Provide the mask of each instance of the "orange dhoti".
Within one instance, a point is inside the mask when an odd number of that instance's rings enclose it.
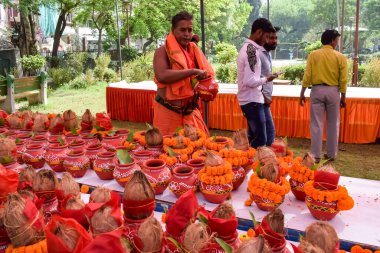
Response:
[[[170,110],[164,106],[155,101],[154,102],[154,114],[153,125],[158,128],[163,135],[169,135],[173,134],[178,127],[184,127],[185,124],[188,124],[192,126],[200,129],[204,131],[208,136],[209,134],[208,129],[203,120],[201,113],[198,109],[194,109],[192,113],[188,115],[183,115],[174,111]]]

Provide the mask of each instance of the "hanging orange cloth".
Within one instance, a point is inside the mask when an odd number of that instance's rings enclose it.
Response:
[[[153,123],[155,127],[159,128],[163,135],[173,134],[176,128],[181,126],[183,127],[185,123],[201,129],[208,134],[208,130],[207,127],[203,121],[202,116],[199,110],[195,108],[189,113],[180,113],[169,108],[171,101],[174,101],[185,106],[194,101],[194,91],[192,85],[192,80],[196,76],[191,76],[175,83],[167,84],[161,84],[155,77],[154,80],[159,89],[165,88],[165,98],[159,98],[163,101],[157,102],[157,96],[154,105],[154,116]],[[186,50],[180,46],[172,32],[166,38],[165,48],[170,62],[171,69],[176,70],[198,68],[207,71],[208,76],[215,76],[214,72],[211,66],[202,52],[195,44],[190,42]],[[164,102],[167,106],[162,105]]]

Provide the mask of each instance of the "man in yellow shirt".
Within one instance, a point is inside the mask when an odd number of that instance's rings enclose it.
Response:
[[[315,156],[317,161],[321,160],[322,150],[322,143],[324,124],[324,115],[326,112],[326,152],[325,159],[334,160],[337,154],[338,146],[340,115],[340,107],[345,107],[346,90],[348,73],[347,68],[347,59],[335,49],[339,42],[340,34],[335,30],[327,30],[321,35],[321,40],[323,47],[310,53],[307,60],[307,64],[302,83],[302,88],[300,96],[300,105],[303,106],[305,102],[305,92],[306,88],[311,87],[310,101],[311,101],[310,123],[311,139],[311,151]]]

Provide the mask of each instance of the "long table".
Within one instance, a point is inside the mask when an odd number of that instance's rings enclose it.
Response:
[[[348,252],[353,245],[358,244],[371,249],[380,249],[380,219],[378,219],[378,210],[380,210],[380,201],[379,197],[380,181],[377,181],[346,177],[341,177],[340,184],[345,185],[355,202],[355,206],[352,210],[340,212],[330,223],[336,230],[341,241],[341,248]],[[300,236],[308,225],[316,221],[309,212],[305,203],[297,200],[291,192],[286,195],[284,203],[280,207],[285,215],[285,225],[288,233],[287,240],[298,241]],[[244,202],[250,195],[246,192],[249,176],[249,174],[237,191],[232,192],[232,197],[230,201],[234,208],[239,222],[239,229],[246,230],[250,227],[252,227],[252,223],[249,211],[253,213],[258,221],[261,221],[267,212],[260,210],[254,203],[251,207],[244,206]],[[124,190],[115,180],[105,181],[99,179],[93,170],[88,170],[84,177],[76,179],[78,183],[84,184],[93,187],[103,186],[122,193]],[[177,199],[173,193],[166,189],[163,194],[155,196],[158,203],[157,211],[162,211],[162,205],[166,205],[170,207]],[[217,205],[207,202],[199,191],[197,194],[198,202],[208,210],[214,209]],[[57,173],[59,178],[63,173]],[[49,168],[46,164],[44,168]]]
[[[347,91],[347,108],[341,109],[340,132],[339,141],[346,143],[369,143],[376,142],[377,138],[380,138],[380,88],[349,87]],[[111,114],[111,118],[117,120],[139,122],[153,122],[153,103],[156,92],[156,85],[151,81],[144,82],[130,84],[122,83],[112,84],[106,88],[107,107],[107,111]],[[306,93],[307,101],[304,107],[299,106],[299,96],[301,87],[293,85],[274,85],[273,98],[271,109],[278,137],[279,136],[310,138],[309,119],[310,110],[309,89]],[[236,97],[237,89],[237,84],[220,84],[220,90],[215,100],[209,103],[208,117],[209,121],[209,128],[228,130],[236,130],[242,128],[246,128],[246,121],[242,113]]]

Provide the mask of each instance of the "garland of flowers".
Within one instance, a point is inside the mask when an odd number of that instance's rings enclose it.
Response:
[[[31,245],[14,248],[13,245],[9,245],[5,252],[6,253],[37,253],[35,252],[42,253],[48,253],[47,244],[46,239],[43,240],[35,244]]]
[[[283,196],[287,194],[290,190],[290,185],[288,181],[287,181],[285,177],[281,177],[281,183],[277,184],[268,180],[264,178],[263,179],[258,176],[257,173],[253,173],[255,174],[252,174],[248,183],[248,188],[251,193],[262,198],[268,199],[272,201],[277,204],[282,203],[283,199]],[[251,198],[244,203],[248,206],[251,205],[253,200]]]
[[[289,174],[292,179],[296,181],[301,183],[305,183],[309,181],[314,179],[314,171],[300,163],[301,157],[297,157],[297,158],[293,160],[292,166],[290,167]]]
[[[368,249],[363,249],[362,247],[358,245],[354,245],[351,249],[350,252],[353,253],[372,253],[372,251]],[[373,252],[375,253],[380,253],[380,250],[376,250],[376,251]]]
[[[232,164],[232,166],[236,167],[241,166],[248,164],[249,160],[247,157],[235,157],[233,158],[224,158],[225,161],[227,161]]]
[[[289,163],[282,161],[278,161],[279,163],[279,168],[280,176],[286,177],[289,173],[290,168]]]
[[[146,144],[145,138],[144,134],[145,136],[145,131],[136,131],[133,136],[134,139],[137,139],[140,144],[140,145],[145,146]]]
[[[105,130],[98,130],[95,128],[93,128],[90,132],[90,134],[99,135],[102,137],[106,137],[104,136],[108,135],[109,131]],[[80,129],[79,131],[77,130],[78,133],[80,133]]]
[[[187,161],[190,155],[193,153],[194,149],[192,145],[190,145],[191,142],[189,138],[185,137],[184,137],[182,141],[182,144],[184,144],[185,148],[180,149],[176,149],[172,147],[177,146],[177,140],[174,138],[164,138],[164,151],[167,153],[169,153],[169,148],[171,148],[172,149],[174,153],[181,155],[180,160],[183,162]],[[183,155],[188,155],[186,156],[181,156]]]
[[[207,137],[206,133],[205,133],[201,130],[200,129],[196,129],[196,133],[198,137],[198,140],[194,141],[192,141],[190,140],[191,145],[195,148],[201,148],[204,144]],[[180,129],[178,133],[182,136],[186,138],[184,133],[184,129]]]
[[[243,151],[243,155],[244,155],[248,158],[250,159],[254,157],[256,154],[256,149],[255,149],[251,147],[248,148],[250,149]]]
[[[206,139],[205,143],[205,147],[210,150],[220,151],[222,149],[227,145],[233,146],[234,144],[233,140],[230,138],[219,136],[215,136],[217,137],[211,137]],[[224,138],[228,140],[227,144],[223,143],[219,143],[214,140],[219,138]]]
[[[206,156],[206,151],[204,150],[199,150],[195,151],[192,155],[192,159],[200,159],[205,160]],[[215,151],[211,150],[208,151],[214,154],[219,154]]]
[[[336,190],[320,190],[314,187],[314,181],[309,181],[305,183],[304,188],[305,194],[312,198],[313,200],[318,201],[324,201],[329,203],[332,202],[337,202],[337,208],[340,210],[349,210],[353,208],[354,206],[354,202],[351,196],[349,196],[346,187],[338,185],[338,189]]]
[[[293,158],[293,151],[288,148],[287,151],[287,155],[283,157],[279,157],[277,158],[279,162],[285,162],[289,164],[292,162]]]
[[[222,185],[231,183],[234,177],[234,174],[232,170],[232,166],[229,162],[225,162],[221,165],[217,166],[207,166],[199,171],[198,176],[198,180],[207,184]]]
[[[122,146],[126,147],[127,149],[132,150],[136,148],[136,145],[133,143],[129,142],[125,140],[126,141],[122,142]]]
[[[170,156],[164,153],[165,154],[161,154],[159,157],[159,159],[161,159],[165,161],[168,166],[172,166],[178,162],[178,161],[177,157],[173,156]]]

